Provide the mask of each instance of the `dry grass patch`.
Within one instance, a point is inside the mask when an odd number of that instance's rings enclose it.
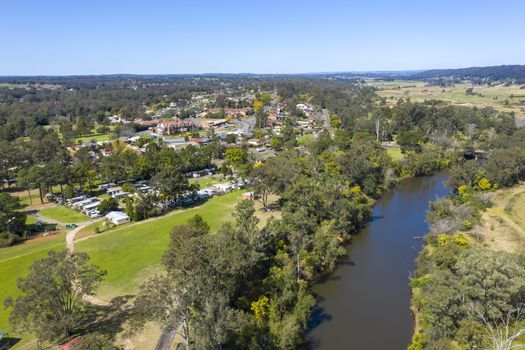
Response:
[[[525,251],[525,184],[520,184],[511,188],[497,191],[492,199],[493,206],[485,211],[482,215],[481,220],[482,224],[479,230],[485,241],[492,249],[513,252],[521,252]]]

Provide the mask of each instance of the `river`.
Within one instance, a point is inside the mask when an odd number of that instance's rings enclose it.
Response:
[[[393,190],[385,194],[376,203],[373,209],[371,222],[357,234],[347,248],[348,255],[341,265],[327,279],[312,289],[320,301],[312,316],[308,338],[311,349],[388,350],[405,350],[411,339],[413,328],[413,322],[410,312],[410,298],[409,275],[414,269],[414,262],[423,244],[421,237],[429,230],[424,218],[430,201],[448,194],[449,190],[444,183],[447,177],[446,171],[433,176],[405,179]]]

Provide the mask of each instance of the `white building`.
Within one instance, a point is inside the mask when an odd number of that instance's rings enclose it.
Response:
[[[119,225],[125,223],[130,222],[130,217],[126,214],[122,212],[116,211],[111,211],[105,216],[108,221],[116,225]]]

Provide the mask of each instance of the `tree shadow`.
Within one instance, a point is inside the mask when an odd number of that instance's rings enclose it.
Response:
[[[374,222],[382,219],[385,217],[382,215],[372,215],[369,220],[368,222]]]
[[[307,335],[305,343],[300,346],[299,349],[314,349],[320,347],[320,339],[316,338],[311,335],[311,332],[316,328],[322,324],[331,321],[333,317],[327,313],[323,308],[317,305],[312,312],[311,316],[308,322],[307,329]],[[318,303],[320,300],[322,298],[318,298]]]
[[[21,341],[21,338],[5,337],[7,338],[3,338],[0,342],[0,349],[5,350],[13,348],[15,345]]]
[[[82,334],[97,333],[106,335],[112,338],[117,334],[124,330],[124,325],[130,317],[132,313],[132,305],[130,301],[135,296],[129,295],[121,296],[112,299],[109,304],[105,305],[88,304],[85,317],[82,323],[84,326],[79,333]]]

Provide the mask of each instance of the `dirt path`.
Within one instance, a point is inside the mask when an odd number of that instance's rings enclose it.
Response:
[[[74,241],[76,233],[77,233],[81,230],[87,226],[91,224],[102,220],[104,218],[99,218],[95,220],[91,220],[80,223],[76,228],[70,231],[66,234],[66,242],[68,250],[72,253],[74,252]]]

